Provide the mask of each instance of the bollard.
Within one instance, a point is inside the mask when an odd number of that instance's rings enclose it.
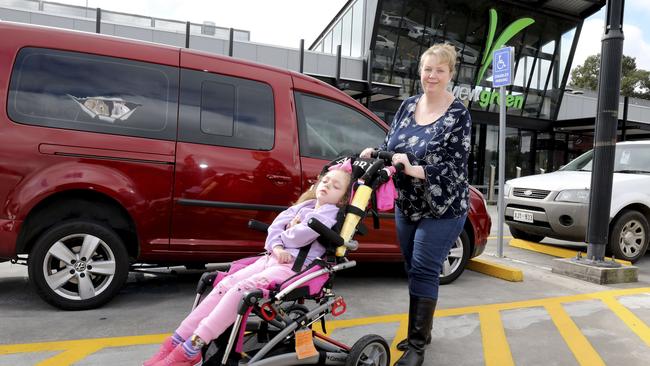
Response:
[[[517,166],[516,169],[516,176],[517,178],[521,177],[521,167]]]
[[[540,174],[544,174],[545,173],[545,169],[541,168],[538,170],[540,170]]]
[[[494,193],[495,187],[494,188],[495,184],[496,167],[494,165],[490,165],[490,174],[488,190],[488,201],[490,202],[494,202],[494,198],[495,192]]]

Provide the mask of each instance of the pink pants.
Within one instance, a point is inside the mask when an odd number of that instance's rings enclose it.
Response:
[[[275,256],[265,255],[246,267],[222,279],[199,305],[196,309],[189,314],[175,332],[184,339],[188,339],[194,333],[207,343],[223,333],[235,321],[237,314],[237,309],[243,294],[257,288],[267,288],[270,282],[280,283],[295,274],[292,270],[293,263],[279,264]]]

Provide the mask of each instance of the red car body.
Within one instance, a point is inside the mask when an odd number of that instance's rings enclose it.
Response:
[[[341,91],[305,75],[236,59],[189,50],[93,34],[0,22],[0,33],[4,35],[0,48],[0,200],[0,259],[23,259],[33,251],[35,245],[53,226],[78,219],[87,219],[101,224],[119,235],[128,255],[129,263],[180,264],[222,262],[261,252],[265,235],[247,229],[248,219],[271,222],[278,211],[287,206],[309,187],[328,159],[318,159],[301,155],[297,97],[306,95],[355,111],[384,131],[389,127],[367,109]],[[177,90],[170,91],[168,105],[177,107],[166,115],[181,130],[186,116],[195,112],[183,104],[184,92],[182,85],[185,75],[222,75],[246,82],[253,80],[273,92],[274,130],[272,147],[262,150],[193,142],[181,139],[181,131],[169,138],[156,138],[110,133],[53,126],[45,116],[32,123],[25,102],[16,101],[24,76],[20,69],[40,56],[56,60],[81,55],[108,57],[126,64],[151,65],[162,68],[170,75],[180,74]],[[381,228],[358,238],[362,246],[350,257],[365,261],[401,261],[391,214],[381,219]],[[470,236],[472,256],[480,254],[485,246],[491,223],[480,192],[472,188],[466,232]],[[74,308],[73,302],[61,304],[53,294],[48,301],[65,308]],[[78,308],[93,307],[105,302],[107,298],[96,303],[88,302]],[[34,62],[37,68],[51,67]],[[372,228],[372,221],[366,218],[366,225]]]

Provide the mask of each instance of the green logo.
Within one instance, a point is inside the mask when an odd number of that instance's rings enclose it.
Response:
[[[498,19],[497,13],[495,9],[490,9],[489,27],[485,50],[479,72],[476,80],[475,85],[479,85],[481,80],[482,80],[485,72],[492,62],[492,55],[493,51],[500,48],[517,34],[535,22],[532,18],[520,18],[514,21],[505,28],[494,43],[493,42],[496,30]]]

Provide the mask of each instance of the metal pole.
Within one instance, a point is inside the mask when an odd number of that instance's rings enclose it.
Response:
[[[496,172],[496,168],[495,166],[491,164],[490,167],[490,173],[488,185],[488,201],[490,202],[494,202],[494,189]]]
[[[96,11],[96,33],[101,33],[101,8],[97,8]]]
[[[190,44],[190,30],[191,24],[188,20],[186,23],[185,44],[185,48],[189,48]]]
[[[301,39],[300,42],[300,47],[299,66],[299,72],[302,73],[304,72],[304,39]]]
[[[231,57],[233,56],[234,40],[234,29],[232,28],[230,28],[229,33],[229,54],[227,54]]]
[[[514,175],[518,178],[521,177],[521,167],[518,166],[514,169],[516,169],[516,175]]]
[[[629,97],[628,96],[624,96],[624,102],[623,117],[621,131],[621,141],[626,141],[626,124],[628,116]]]
[[[503,188],[505,184],[505,164],[506,146],[505,142],[506,128],[506,91],[505,86],[501,86],[499,92],[500,92],[499,115],[499,141],[498,184],[499,189],[498,194],[498,203],[497,207],[498,219],[498,229],[497,256],[501,259],[503,256],[503,236],[504,214],[505,211],[504,206],[504,195]]]
[[[590,201],[587,233],[586,237],[588,245],[587,259],[591,265],[613,267],[613,261],[605,262],[604,255],[608,240],[609,218],[611,202],[615,148],[618,120],[622,52],[624,38],[622,29],[624,0],[608,0],[605,32],[601,40],[602,44],[596,120],[595,133],[593,167],[591,180]]]

